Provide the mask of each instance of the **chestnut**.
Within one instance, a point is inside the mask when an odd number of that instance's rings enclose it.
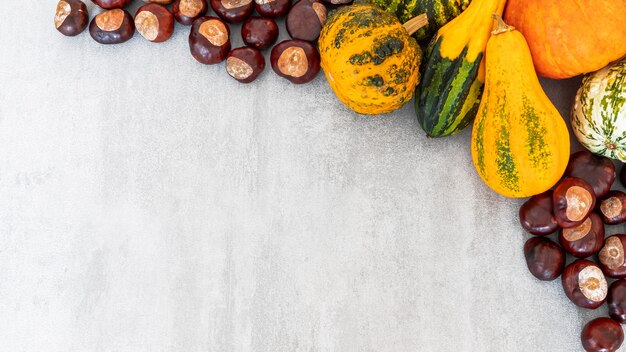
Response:
[[[599,211],[602,216],[602,220],[607,224],[613,225],[622,223],[626,221],[626,194],[620,191],[613,190],[607,193],[604,198],[599,201],[599,205],[598,207]]]
[[[605,277],[602,271],[594,262],[583,259],[578,259],[566,267],[562,274],[562,283],[566,296],[576,305],[584,308],[595,309],[602,305],[606,298],[608,285]]]
[[[241,32],[244,43],[249,46],[261,50],[271,47],[277,40],[279,33],[279,29],[277,23],[273,19],[254,16],[246,20],[242,26]]]
[[[137,11],[134,20],[137,31],[147,40],[153,42],[162,42],[170,38],[174,30],[174,17],[170,11],[161,4],[151,3],[140,7]]]
[[[56,29],[63,34],[67,36],[75,36],[81,33],[87,26],[89,22],[88,11],[86,5],[80,0],[60,0],[57,5],[54,21]]]
[[[92,0],[92,2],[96,4],[98,6],[104,9],[110,9],[121,8],[126,6],[132,2],[132,0]]]
[[[563,248],[569,253],[578,258],[585,258],[590,256],[599,252],[604,243],[605,230],[604,225],[599,215],[593,212],[582,224],[576,227],[563,229],[559,233],[559,241]]]
[[[588,352],[614,352],[618,350],[623,342],[624,338],[624,334],[622,328],[619,323],[609,318],[603,317],[591,320],[583,327],[581,335],[581,340],[583,348]]]
[[[176,0],[173,5],[172,9],[175,19],[180,23],[184,25],[192,25],[196,19],[205,15],[208,9],[207,0]]]
[[[142,0],[146,3],[153,3],[165,5],[172,3],[172,0]]]
[[[626,280],[622,279],[614,282],[609,286],[607,298],[607,302],[609,310],[609,316],[614,320],[622,324],[626,324]]]
[[[582,179],[591,185],[597,198],[602,197],[609,192],[616,177],[616,172],[614,164],[608,157],[597,156],[586,150],[572,154],[565,172],[565,176],[570,177],[576,177]]]
[[[204,16],[194,21],[189,38],[190,51],[193,57],[199,62],[205,64],[216,64],[225,60],[231,48],[230,37],[230,30],[227,24],[217,17]]]
[[[217,15],[225,21],[231,23],[235,23],[243,21],[251,15],[254,9],[254,4],[252,0],[211,0],[211,8],[215,11]]]
[[[226,61],[226,68],[229,75],[241,83],[249,83],[255,80],[265,68],[265,59],[259,50],[247,47],[235,48],[230,52]]]
[[[327,14],[327,9],[323,4],[316,0],[300,0],[292,7],[287,16],[286,21],[286,28],[290,36],[295,39],[299,39],[309,41],[316,41],[320,34],[323,25],[326,20]]]
[[[94,17],[90,24],[89,29],[90,34],[95,41],[102,44],[117,44],[125,42],[131,38],[134,34],[135,28],[133,18],[127,11],[120,9],[113,9],[101,13]]]
[[[262,16],[272,18],[280,17],[286,15],[291,7],[291,0],[255,0],[255,7],[258,13]]]
[[[626,278],[626,267],[624,251],[624,247],[626,244],[626,235],[620,234],[605,238],[604,245],[598,254],[599,264],[605,275],[615,278]]]
[[[621,169],[620,172],[619,179],[620,177],[620,183],[621,183],[623,187],[626,187],[626,164],[624,164]]]
[[[556,187],[553,193],[553,206],[556,220],[560,227],[569,228],[578,226],[584,222],[594,208],[596,199],[593,189],[589,184],[580,178],[572,177],[568,177],[561,181]]]
[[[285,40],[276,45],[272,50],[270,58],[273,70],[280,76],[287,79],[293,83],[297,84],[301,84],[309,82],[320,72],[320,56],[318,51],[311,43],[300,40]]]
[[[553,211],[553,192],[550,190],[546,191],[546,192],[533,196],[520,207],[519,215],[521,226],[528,232],[534,235],[548,235],[556,231],[558,227]]]
[[[556,279],[563,271],[565,264],[565,253],[559,245],[549,239],[542,237],[532,237],[524,244],[524,252],[528,268],[532,275],[538,279],[544,281],[550,281]]]

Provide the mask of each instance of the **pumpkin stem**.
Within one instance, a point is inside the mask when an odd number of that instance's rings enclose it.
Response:
[[[491,32],[492,35],[496,35],[510,31],[511,31],[515,29],[513,26],[507,25],[499,14],[493,13],[495,14],[492,14],[491,18],[498,21],[497,27]]]
[[[420,29],[428,24],[428,18],[426,14],[421,14],[411,19],[405,23],[404,22],[403,26],[407,31],[409,35],[411,35],[418,31]]]

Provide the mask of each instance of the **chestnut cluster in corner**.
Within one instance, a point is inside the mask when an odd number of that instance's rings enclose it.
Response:
[[[626,324],[626,264],[625,260],[626,234],[614,234],[605,238],[605,226],[626,223],[626,194],[618,190],[611,190],[616,176],[615,166],[610,159],[594,155],[586,150],[571,155],[564,177],[553,189],[532,197],[520,207],[519,216],[522,227],[534,236],[524,244],[524,252],[528,268],[532,275],[543,281],[554,280],[560,276],[565,294],[576,306],[588,309],[595,309],[607,302],[610,318],[597,318],[586,324],[581,333],[582,346],[587,351],[616,351],[623,343],[624,335],[620,324]],[[622,185],[626,187],[626,166],[621,168],[620,179]],[[558,243],[546,237],[558,231]],[[567,266],[567,254],[577,258]]]
[[[189,44],[191,55],[200,63],[210,65],[226,61],[226,72],[241,83],[250,83],[260,75],[266,66],[262,50],[272,48],[270,56],[271,65],[276,74],[296,84],[307,83],[314,79],[320,71],[320,57],[316,43],[327,16],[327,5],[334,6],[333,0],[325,0],[326,6],[318,0],[300,0],[292,5],[292,0],[143,0],[146,4],[138,9],[134,17],[124,8],[134,0],[90,0],[104,10],[90,21],[87,7],[82,0],[59,0],[54,20],[57,30],[67,36],[76,36],[89,27],[89,33],[96,42],[103,44],[121,44],[131,39],[136,31],[148,41],[157,43],[166,41],[172,36],[176,21],[185,26],[190,26]],[[245,47],[232,49],[229,24],[243,22],[241,32]],[[275,19],[286,15],[285,25],[288,33],[292,39],[283,41],[275,45],[279,35],[279,29]],[[217,16],[208,16],[209,4]],[[252,16],[255,11],[261,16]],[[171,4],[171,10],[165,6]]]

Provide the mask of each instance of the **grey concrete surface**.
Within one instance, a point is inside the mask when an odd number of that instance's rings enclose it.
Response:
[[[188,29],[177,24],[174,38],[158,46],[137,36],[121,46],[98,46],[86,32],[75,38],[62,37],[52,26],[56,1],[27,0],[11,5],[0,32],[0,351],[151,351],[359,352],[448,351],[578,351],[580,328],[593,317],[606,314],[606,307],[594,312],[573,307],[561,290],[560,281],[540,283],[527,272],[521,248],[528,237],[518,225],[517,210],[522,201],[502,198],[485,187],[474,171],[468,146],[470,131],[442,140],[427,139],[415,122],[412,105],[386,116],[364,117],[350,112],[334,96],[322,75],[309,85],[295,86],[267,71],[254,84],[242,85],[228,77],[222,64],[210,67],[197,64],[187,50]],[[545,83],[546,89],[566,116],[579,80]],[[234,46],[240,46],[239,27],[234,26]]]

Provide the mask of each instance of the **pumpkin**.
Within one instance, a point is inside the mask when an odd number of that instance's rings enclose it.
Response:
[[[499,194],[509,197],[527,197],[541,193],[549,189],[560,180],[568,164],[570,148],[569,133],[564,121],[542,89],[533,66],[531,55],[527,44],[522,34],[504,23],[498,15],[499,25],[493,32],[486,49],[486,78],[484,92],[473,127],[471,143],[472,158],[477,171],[486,184]]]
[[[403,26],[395,16],[376,6],[368,5],[352,5],[340,8],[326,22],[320,34],[319,45],[322,67],[329,83],[339,99],[351,109],[362,114],[379,114],[393,111],[401,107],[411,99],[419,78],[419,66],[421,58],[421,51],[415,39],[409,35],[427,23],[426,15],[419,16]]]
[[[572,113],[571,125],[576,137],[584,147],[593,153],[626,162],[626,58],[599,71],[584,77],[582,84],[577,93]]]
[[[467,9],[457,17],[439,30],[437,35],[428,47],[422,71],[422,84],[417,88],[415,100],[417,118],[421,126],[429,137],[442,137],[456,134],[469,125],[476,114],[482,92],[484,77],[484,51],[493,26],[491,15],[495,13],[502,14],[506,0],[473,0]]]
[[[536,70],[541,76],[558,79],[568,78],[584,73],[595,71],[620,58],[626,54],[626,0],[508,0],[504,19],[522,33],[528,42]]]
[[[428,40],[435,34],[438,29],[457,16],[466,9],[471,0],[369,0],[370,3],[380,6],[383,9],[396,15],[401,22],[406,22],[418,15],[425,13],[428,17],[429,24],[418,30],[413,36],[419,40]]]

